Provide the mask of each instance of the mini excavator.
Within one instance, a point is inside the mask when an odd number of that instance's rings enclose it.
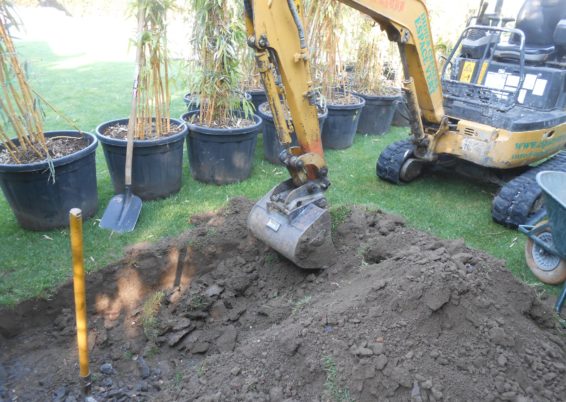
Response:
[[[487,3],[483,0],[476,20],[465,29],[447,60],[440,75],[431,33],[429,15],[424,0],[337,0],[373,18],[387,34],[389,39],[398,43],[404,76],[403,87],[410,115],[410,139],[391,144],[379,156],[376,168],[378,177],[393,183],[411,182],[427,168],[448,167],[469,176],[485,178],[502,186],[493,203],[493,219],[510,227],[523,223],[540,207],[540,190],[535,181],[536,173],[541,170],[566,170],[566,155],[562,150],[566,142],[566,0],[526,0],[512,29],[507,26],[513,20],[500,17],[501,0],[497,1],[494,13],[486,13]],[[302,268],[324,268],[336,257],[330,230],[331,225],[325,193],[330,184],[318,126],[317,111],[322,103],[311,79],[308,50],[300,0],[244,0],[248,44],[255,50],[257,63],[280,141],[285,148],[279,158],[290,174],[290,179],[276,186],[253,207],[248,218],[248,226],[254,235]],[[284,119],[283,104],[289,107],[291,121]],[[291,133],[295,133],[299,146],[291,146]]]

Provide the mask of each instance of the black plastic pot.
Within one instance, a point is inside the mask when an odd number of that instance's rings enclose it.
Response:
[[[46,230],[69,226],[69,210],[73,208],[80,208],[84,219],[92,217],[98,209],[98,198],[96,178],[96,164],[95,153],[98,142],[95,136],[90,133],[71,131],[54,131],[45,133],[46,137],[64,136],[77,137],[84,135],[86,141],[85,148],[73,154],[52,160],[55,173],[54,180],[51,176],[47,162],[42,162],[20,165],[0,165],[0,186],[20,226],[25,229],[32,230]]]
[[[256,113],[258,113],[260,105],[266,102],[267,102],[267,96],[265,90],[261,89],[257,89],[253,90],[249,90],[245,92],[251,96],[251,101],[253,104],[256,111]]]
[[[261,111],[265,107],[260,105],[258,108],[258,113],[263,120],[263,139],[264,155],[265,159],[274,164],[281,164],[279,157],[280,153],[283,151],[283,147],[279,141],[272,114]],[[328,114],[328,110],[324,112],[326,113],[318,115],[319,126],[321,131]],[[298,143],[295,134],[292,132],[292,145],[297,147]],[[269,110],[268,103],[263,103],[267,106],[267,110]]]
[[[189,92],[189,93],[185,94],[183,98],[183,100],[187,107],[187,112],[197,111],[200,107],[198,103],[198,97],[193,95]],[[245,92],[245,98],[247,101],[251,101],[253,104],[253,98],[251,94],[247,92]]]
[[[197,180],[207,183],[212,183],[220,185],[234,183],[244,180],[250,176],[257,138],[261,128],[262,120],[259,116],[254,115],[255,124],[248,127],[220,129],[200,126],[189,122],[192,116],[198,114],[199,110],[182,114],[181,119],[187,122],[189,133],[187,145],[191,175]]]
[[[328,110],[328,116],[324,124],[322,131],[322,141],[324,149],[344,149],[348,148],[352,145],[358,126],[362,110],[365,104],[365,100],[356,95],[358,102],[354,104],[339,105],[327,104]]]
[[[375,96],[357,93],[355,94],[365,99],[366,105],[361,115],[358,130],[361,134],[377,135],[381,135],[387,132],[391,126],[394,115],[398,104],[400,100],[400,95],[391,95]]]
[[[410,124],[409,120],[410,118],[410,114],[406,100],[404,96],[401,96],[398,100],[397,106],[395,112],[392,123],[393,126],[402,127],[408,127]]]
[[[132,192],[144,200],[150,200],[164,198],[179,191],[181,187],[183,155],[183,145],[188,129],[184,122],[171,118],[171,122],[182,126],[181,132],[173,135],[153,140],[134,140],[134,148],[132,166]],[[119,124],[128,125],[128,119],[121,119],[103,123],[96,128],[96,135],[102,144],[106,161],[116,195],[124,192],[124,181],[126,149],[127,140],[111,138],[103,135],[110,126]]]

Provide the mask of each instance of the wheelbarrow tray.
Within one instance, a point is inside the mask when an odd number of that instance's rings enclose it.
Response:
[[[561,258],[566,259],[566,172],[544,171],[537,174],[536,179],[542,190],[548,218],[552,233],[554,247]]]

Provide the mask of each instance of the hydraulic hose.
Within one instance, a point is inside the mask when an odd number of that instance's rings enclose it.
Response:
[[[297,27],[300,41],[300,45],[301,49],[306,49],[307,47],[305,36],[304,27],[295,4],[294,0],[288,0],[288,6],[290,10],[293,17],[295,23]]]

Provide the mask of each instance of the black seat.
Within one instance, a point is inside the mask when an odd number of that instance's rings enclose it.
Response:
[[[555,52],[555,45],[554,36],[555,30],[560,20],[566,17],[566,0],[526,0],[520,10],[517,19],[516,28],[521,30],[525,35],[525,58],[527,61],[538,62],[544,61]],[[520,52],[517,38],[513,38],[511,43],[499,45],[495,52],[495,56],[502,58],[519,58]]]

